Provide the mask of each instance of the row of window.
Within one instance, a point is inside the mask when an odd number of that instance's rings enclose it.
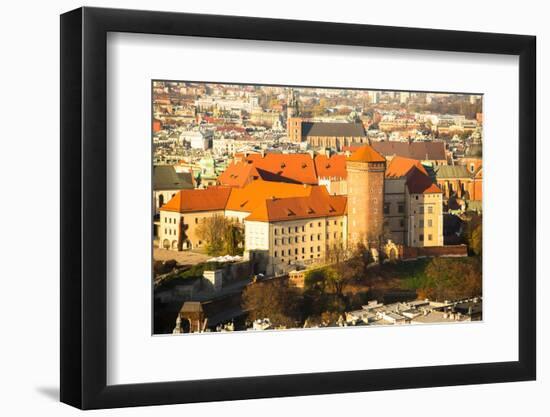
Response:
[[[164,223],[176,224],[176,219],[174,218],[164,217]]]
[[[303,226],[286,227],[288,228],[282,227],[278,227],[274,228],[274,235],[284,234],[288,232],[288,234],[294,233],[303,232],[305,231],[305,225],[301,225]],[[314,226],[314,222],[310,222],[308,227],[313,228]],[[322,227],[322,222],[320,221],[318,222],[317,223],[318,227]],[[337,225],[338,224],[337,220],[333,220],[333,225]],[[326,222],[326,226],[330,225],[330,221],[328,219]],[[343,226],[343,222],[341,221],[339,226]]]
[[[164,230],[164,234],[167,235],[176,235],[176,231],[172,229],[166,228]]]
[[[424,199],[436,199],[440,196],[437,194],[425,194],[424,197]],[[419,196],[417,195],[415,195],[415,200],[419,200]]]
[[[278,250],[274,251],[274,257],[276,258],[279,256],[279,252],[277,251]],[[299,251],[297,247],[294,250],[294,254],[298,256]],[[288,249],[286,253],[289,257],[292,253],[292,250]],[[306,253],[306,248],[302,247],[301,249],[301,253],[304,254]],[[285,256],[285,252],[283,249],[280,253],[281,257]],[[310,253],[314,253],[314,248],[312,245],[310,248]],[[321,252],[321,246],[317,246],[317,253]]]
[[[425,238],[424,234],[420,234],[419,237],[419,239],[422,243],[425,239],[423,238]],[[433,238],[432,234],[428,234],[427,237],[427,241],[432,241],[433,239]]]
[[[277,239],[275,239],[274,244],[278,246],[281,242],[283,245],[288,244],[303,242],[306,242],[306,237],[307,236],[303,235],[301,237],[296,235],[293,239],[292,237],[287,238],[283,237],[281,240]],[[317,240],[321,240],[321,234],[316,234],[318,235],[311,234],[309,240],[312,241]],[[334,232],[332,235],[334,239],[338,239],[338,232]],[[330,233],[326,233],[326,239],[330,239],[331,234]],[[343,238],[343,232],[339,233],[340,238]]]
[[[228,219],[233,221],[237,223],[240,223],[241,221],[239,218],[235,217],[225,217]],[[196,225],[200,223],[202,220],[202,218],[196,217],[194,220],[194,222]],[[244,222],[244,218],[243,221],[241,222]]]
[[[384,206],[384,214],[388,215],[389,213],[390,215],[390,203],[385,203]],[[404,214],[404,204],[398,204],[398,213],[402,214],[403,212]],[[427,205],[427,213],[432,215],[433,211],[433,206],[429,205],[428,207]],[[420,206],[419,208],[419,212],[420,214],[424,214],[424,206]]]
[[[292,261],[292,259],[289,259],[288,261],[288,265],[291,265]],[[285,259],[283,258],[281,258],[280,262],[283,263],[285,262]],[[310,259],[314,259],[314,255],[310,255]],[[317,258],[320,258],[321,256],[321,254],[317,254]],[[296,256],[295,255],[294,260],[298,260],[298,256]],[[304,254],[301,258],[303,261],[305,258]]]

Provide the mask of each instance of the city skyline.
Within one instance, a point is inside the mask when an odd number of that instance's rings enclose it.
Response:
[[[481,320],[481,274],[483,95],[410,91],[191,82],[153,80],[152,85],[153,196],[155,317],[155,333],[172,333],[360,325]]]

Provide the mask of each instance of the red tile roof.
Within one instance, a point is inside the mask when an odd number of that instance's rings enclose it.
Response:
[[[437,185],[432,182],[431,178],[420,171],[417,167],[413,167],[407,174],[407,180],[406,184],[410,193],[413,194],[431,194],[442,193],[441,189]]]
[[[253,164],[250,164],[246,162],[236,162],[229,165],[225,171],[218,177],[218,183],[221,185],[235,187],[243,187],[252,181],[260,178],[260,175]]]
[[[177,212],[183,213],[188,212],[203,211],[224,210],[231,193],[231,188],[217,186],[219,187],[210,187],[206,189],[192,189],[180,190],[168,203],[161,207],[161,210]]]
[[[268,199],[259,204],[246,219],[250,221],[268,221],[273,222],[312,218],[340,216],[344,215],[346,211],[347,197],[343,196],[330,196],[325,187],[321,186],[311,187],[311,194],[307,197],[297,197]]]
[[[257,180],[250,183],[243,188],[234,188],[231,193],[226,206],[227,210],[251,212],[260,204],[264,202],[268,199],[278,198],[301,197],[308,197],[314,187],[308,185],[270,182],[261,180]]]
[[[384,157],[369,145],[363,145],[356,150],[348,159],[349,161],[358,162],[384,162],[386,161]]]
[[[283,154],[269,153],[264,156],[257,154],[252,154],[245,157],[246,161],[254,165],[262,178],[267,181],[273,181],[306,184],[317,184],[317,178],[313,158],[308,154]]]
[[[346,159],[345,155],[335,155],[328,157],[325,155],[317,155],[314,159],[317,176],[319,178],[347,178]]]
[[[359,149],[362,145],[346,145],[348,146],[343,146],[342,149],[343,152],[350,152],[350,153],[354,152]]]
[[[250,213],[245,220],[266,221],[277,221],[310,218],[340,216],[346,213],[347,196],[330,196],[325,186],[266,182],[268,181],[256,180],[241,188],[219,187],[212,187],[202,190],[181,190],[165,205],[160,210],[174,211],[182,213],[196,211],[229,210]]]
[[[424,175],[428,175],[427,171],[420,161],[414,159],[397,156],[396,155],[389,163],[386,169],[385,177],[394,178],[405,177],[410,170],[415,167],[421,171]]]

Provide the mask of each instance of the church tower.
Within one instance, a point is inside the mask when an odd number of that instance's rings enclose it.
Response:
[[[287,120],[291,118],[299,116],[298,100],[297,95],[294,89],[290,87],[288,92],[287,99]]]
[[[287,117],[286,121],[287,129],[287,135],[289,139],[293,142],[302,142],[302,118],[299,117],[299,113],[298,100],[294,89],[290,88],[288,93],[287,100]]]
[[[384,186],[386,161],[384,157],[370,146],[366,145],[361,147],[348,158],[346,164],[347,169],[348,213],[348,240],[350,247],[362,243],[370,247],[378,247],[383,234],[384,210]]]

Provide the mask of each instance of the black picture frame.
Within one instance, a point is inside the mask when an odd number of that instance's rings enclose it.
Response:
[[[536,38],[532,36],[439,30],[243,17],[95,8],[84,7],[61,15],[61,311],[61,401],[81,409],[89,409],[276,397],[533,380],[536,376],[536,134]],[[519,361],[506,362],[266,376],[107,386],[106,240],[107,236],[107,121],[106,100],[107,92],[106,51],[108,32],[118,32],[277,41],[515,55],[519,57],[519,153],[516,160],[519,164]]]

